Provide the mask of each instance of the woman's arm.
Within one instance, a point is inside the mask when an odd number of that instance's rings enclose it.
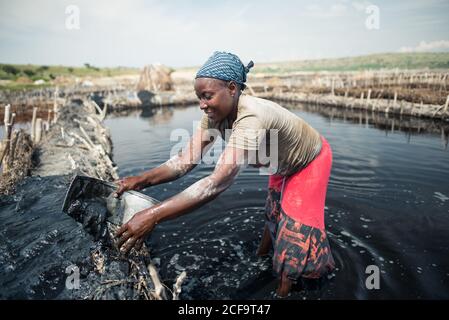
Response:
[[[207,153],[207,152],[212,145],[211,141],[206,137],[206,131],[199,128],[195,132],[187,145],[186,149],[182,151],[168,160],[160,166],[142,174],[149,185],[153,185],[167,182],[178,179],[183,176],[194,168],[195,168],[201,159],[203,154]]]
[[[198,181],[180,193],[150,208],[137,213],[131,220],[120,228],[116,233],[119,238],[118,247],[122,247],[122,251],[126,253],[134,246],[139,247],[145,237],[154,227],[159,222],[175,218],[190,212],[215,198],[232,184],[235,178],[241,170],[247,163],[246,159],[247,155],[245,150],[227,147],[223,152],[212,174]]]
[[[202,158],[202,155],[207,153],[207,152],[213,144],[208,137],[207,131],[200,128],[198,128],[191,138],[185,149],[159,166],[141,174],[140,176],[130,177],[117,181],[119,185],[115,195],[119,196],[124,192],[128,190],[140,190],[150,186],[152,186],[168,182],[178,179],[196,167],[196,166]]]
[[[175,218],[193,210],[214,199],[221,193],[227,189],[232,184],[239,173],[244,166],[244,160],[245,153],[243,149],[230,148],[226,148],[220,158],[212,174],[198,181],[180,193],[155,207],[151,208],[152,213],[156,218],[156,223]]]

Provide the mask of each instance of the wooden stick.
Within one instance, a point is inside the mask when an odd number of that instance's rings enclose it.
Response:
[[[148,266],[148,270],[153,283],[155,287],[155,297],[159,300],[165,300],[167,299],[165,291],[165,289],[161,283],[156,268],[152,262]]]
[[[8,134],[7,130],[7,127],[9,123],[10,115],[10,106],[9,104],[5,106],[4,119],[5,132],[5,136],[6,138]]]
[[[58,106],[57,99],[56,99],[58,94],[59,88],[57,87],[55,88],[54,97],[53,111],[54,113],[54,123],[56,123],[58,118]]]
[[[437,108],[434,112],[432,116],[434,118],[438,112],[444,108],[444,106],[441,106]]]
[[[10,114],[10,105],[8,104],[5,108],[5,115],[4,119],[5,131],[5,138],[4,140],[2,153],[0,155],[0,164],[2,164],[2,172],[5,173],[8,171],[8,158],[10,146],[11,136],[12,127],[14,122],[15,114],[14,112],[12,117]]]
[[[48,126],[47,131],[49,130],[51,122],[51,116],[52,110],[50,109],[48,109],[48,113],[47,120]]]
[[[35,130],[36,126],[37,109],[39,108],[35,107],[33,109],[33,113],[31,125],[31,138],[33,143],[35,142],[35,138],[36,132],[35,134],[36,128]]]
[[[173,286],[173,300],[179,300],[179,295],[181,291],[181,287],[182,283],[185,279],[187,274],[186,273],[184,270],[178,277],[174,285]]]
[[[102,110],[94,100],[90,100],[92,104],[93,104],[97,111],[100,115],[102,114]]]
[[[108,104],[106,103],[104,103],[104,107],[102,113],[102,119],[103,121],[106,117],[108,108]]]
[[[12,128],[13,127],[15,123],[16,113],[12,113],[9,124]]]
[[[7,161],[9,166],[10,163],[12,165],[15,159],[15,150],[19,140],[21,140],[21,136],[22,136],[19,131],[15,130],[12,139],[11,138],[10,148]]]
[[[96,146],[91,139],[83,127],[80,124],[80,130],[85,137],[87,142],[93,147],[91,148],[95,148]]]
[[[34,142],[38,143],[40,142],[42,135],[42,120],[41,118],[37,118],[36,123],[36,141]]]
[[[75,161],[71,155],[70,152],[67,156],[71,164],[72,171],[73,169],[74,171],[77,167],[77,165]]]
[[[80,141],[85,145],[87,149],[93,151],[91,150],[95,150],[95,148],[94,148],[83,138],[76,133],[74,132],[67,132],[67,134],[72,136],[79,140]]]
[[[445,114],[446,113],[448,109],[449,101],[449,96],[448,94],[446,101],[444,109]]]

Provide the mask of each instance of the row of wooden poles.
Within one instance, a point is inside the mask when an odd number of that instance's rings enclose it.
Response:
[[[14,123],[16,115],[15,112],[11,114],[10,109],[10,105],[6,105],[5,107],[4,118],[4,125],[5,135],[0,148],[0,163],[2,166],[2,172],[4,173],[8,170],[7,165],[9,161],[7,161],[10,154],[11,144],[11,140],[12,130]]]
[[[292,75],[288,82],[294,85],[317,87],[329,87],[333,81],[335,86],[340,88],[349,87],[351,88],[373,86],[379,87],[402,86],[405,88],[412,85],[417,85],[428,88],[432,87],[446,90],[449,85],[449,73],[445,72],[402,72],[398,73],[394,72],[368,72],[350,72],[322,74],[304,74]]]
[[[4,136],[3,141],[0,142],[0,164],[2,168],[2,174],[6,173],[9,169],[8,164],[14,162],[15,152],[17,147],[16,143],[18,139],[13,139],[13,129],[17,113],[11,112],[11,107],[9,104],[5,106],[4,115]],[[57,91],[55,91],[55,96],[53,110],[49,109],[48,114],[47,121],[43,121],[42,118],[37,118],[38,107],[34,107],[32,117],[30,134],[33,145],[37,145],[41,141],[43,132],[49,130],[52,123],[57,122],[58,112],[58,104],[56,99]],[[53,113],[53,119],[51,118]]]
[[[436,114],[441,111],[445,114],[447,114],[449,106],[449,95],[447,95],[446,99],[445,104],[438,107],[433,113],[434,118]],[[365,98],[365,93],[363,90],[360,95],[360,100],[362,103],[369,104],[371,99],[371,94],[372,90],[368,88],[366,97]],[[394,108],[397,104],[397,101],[398,95],[397,91],[394,91],[393,106]],[[420,101],[422,102],[418,105],[412,104],[417,107],[421,110],[423,110],[424,106],[423,101]],[[334,86],[334,82],[332,82],[331,93],[332,96],[335,96]],[[348,89],[346,89],[345,92],[344,98],[347,99],[348,97]],[[387,114],[390,108],[388,106],[386,110]],[[402,106],[401,108],[401,115],[402,113]]]
[[[352,88],[351,86],[340,78],[335,76],[324,77],[319,78],[319,85],[324,86],[330,89],[330,96],[336,96],[336,89],[341,88],[345,89],[344,98],[347,99]],[[440,84],[445,86],[449,74],[442,74],[438,73],[432,74],[429,77],[427,73],[424,75],[408,75],[408,81],[411,82],[417,79],[424,79],[426,80],[431,79],[440,81]],[[366,91],[362,90],[359,98],[361,103],[368,105],[373,98],[372,93],[374,89],[368,88]],[[449,109],[449,95],[447,95],[445,103],[442,105],[437,106],[437,108],[434,112],[433,117],[439,112],[447,113]],[[393,107],[397,106],[398,100],[398,91],[394,89],[394,95],[392,103]],[[274,93],[280,94],[284,94],[283,86],[279,85],[278,87],[273,89]],[[414,108],[418,108],[419,110],[423,110],[424,104],[422,100],[420,104],[417,104],[410,102]],[[292,85],[291,81],[287,80],[286,85],[287,89],[291,89]],[[268,88],[265,84],[263,88],[266,95],[268,92]],[[317,80],[312,80],[309,83],[309,87],[313,87],[313,83]],[[354,79],[360,80],[360,75],[358,79],[353,75]],[[385,110],[388,114],[389,107]],[[397,83],[404,84],[398,80]],[[374,99],[378,99],[379,97],[374,97]],[[407,74],[403,76],[406,78]],[[398,78],[402,80],[402,77]],[[401,109],[401,115],[402,113],[402,107]]]
[[[366,105],[370,104],[371,100],[373,100],[372,94],[372,89],[367,89],[365,97],[365,91],[362,91],[359,98],[361,103]],[[449,95],[447,95],[445,103],[442,105],[436,105],[437,109],[437,112],[443,111],[446,114],[449,110]],[[394,90],[394,95],[392,103],[393,107],[397,106],[398,102],[398,92]],[[282,86],[273,90],[273,93],[278,94],[282,94],[289,93],[282,90]],[[341,98],[348,99],[349,97],[349,89],[346,89],[344,96],[340,96]],[[332,85],[331,89],[330,96],[339,97],[335,93],[334,87]],[[423,100],[421,103],[417,104],[410,102],[412,104],[416,107],[424,108]],[[264,93],[266,94],[269,92],[265,86]],[[391,103],[389,98],[387,98],[389,104]],[[379,97],[374,97],[374,99],[379,99]]]
[[[371,95],[372,89],[368,89],[367,91],[367,95],[365,97],[365,93],[362,91],[360,95],[360,99],[363,101],[365,98],[365,101],[369,103],[370,99],[372,98]],[[333,78],[330,82],[330,94],[334,96],[336,87],[336,83]],[[398,94],[397,90],[395,90],[394,93],[394,100],[393,104],[396,105]],[[446,99],[446,102],[444,106],[445,111],[447,110],[449,102],[449,94]],[[347,86],[345,92],[344,97],[348,99],[349,89]],[[345,87],[343,83],[340,84],[339,88],[343,88]],[[279,93],[283,93],[282,91],[282,87],[278,88]],[[266,94],[267,92],[267,86],[264,86],[264,90]],[[291,84],[286,86],[291,88]]]
[[[372,89],[369,89],[368,88],[366,98],[364,91],[361,92],[360,97],[361,101],[365,100],[368,104],[370,102]],[[397,91],[394,91],[393,105],[396,105],[397,101],[398,94]],[[448,94],[444,107],[444,111],[446,112],[448,108],[449,100],[449,96]],[[332,81],[331,94],[331,95],[335,95],[335,89]],[[344,98],[348,98],[348,89],[346,89],[345,93]],[[423,105],[422,101],[421,104],[422,105]]]
[[[42,89],[36,89],[20,92],[0,91],[0,103],[9,103],[15,105],[25,104],[28,105],[42,105],[48,102],[51,104],[51,100],[53,95],[64,98],[66,100],[73,98],[85,97],[92,92],[99,92],[104,95],[109,94],[117,95],[123,92],[131,92],[135,90],[134,86],[119,83],[112,85],[97,85],[90,87],[67,86],[63,88],[55,87],[52,94],[52,89],[48,88]]]

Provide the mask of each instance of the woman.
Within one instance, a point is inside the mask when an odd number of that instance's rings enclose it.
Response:
[[[246,74],[253,65],[252,60],[246,68],[237,56],[227,52],[215,52],[196,74],[194,88],[200,102],[200,109],[205,112],[197,129],[184,150],[160,166],[140,175],[119,180],[118,196],[127,190],[138,190],[177,179],[192,170],[212,145],[211,136],[219,136],[228,142],[212,174],[195,183],[185,190],[153,207],[138,213],[117,231],[119,248],[126,253],[133,247],[139,248],[148,234],[158,223],[187,213],[212,200],[229,187],[243,167],[248,164],[257,167],[268,167],[273,174],[269,176],[268,195],[266,206],[266,222],[258,254],[264,255],[274,248],[273,267],[279,279],[277,294],[286,297],[293,283],[301,277],[319,278],[334,269],[334,263],[324,228],[324,204],[332,160],[331,149],[325,138],[300,118],[276,103],[244,94]],[[262,150],[270,146],[269,162],[260,162]]]

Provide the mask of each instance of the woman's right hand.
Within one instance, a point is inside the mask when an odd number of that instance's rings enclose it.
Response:
[[[114,197],[119,197],[126,191],[132,190],[136,190],[137,191],[142,189],[145,188],[145,184],[144,180],[142,176],[129,176],[131,177],[126,177],[113,182],[115,182],[119,185],[117,189],[114,194]]]

